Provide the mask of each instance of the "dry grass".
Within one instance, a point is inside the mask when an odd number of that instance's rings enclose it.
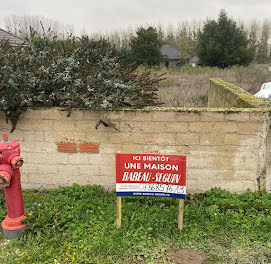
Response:
[[[163,102],[165,106],[184,107],[207,107],[209,82],[210,78],[219,78],[239,86],[251,93],[254,94],[260,89],[262,83],[271,81],[271,71],[268,71],[269,65],[250,65],[252,66],[244,67],[237,66],[226,69],[222,69],[207,67],[199,67],[195,68],[189,67],[183,67],[175,70],[167,71],[166,80],[160,84],[158,95],[159,101]]]

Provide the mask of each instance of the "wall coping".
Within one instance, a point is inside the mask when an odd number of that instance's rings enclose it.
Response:
[[[81,111],[100,112],[104,113],[117,112],[122,112],[120,111],[129,112],[192,112],[196,113],[205,112],[222,112],[227,113],[248,112],[271,112],[271,104],[270,107],[248,108],[237,108],[233,107],[229,108],[194,108],[172,107],[146,107],[138,109],[136,108],[119,108],[108,111],[97,111],[89,109],[83,109],[77,108],[71,110],[73,111]],[[38,107],[34,108],[29,108],[29,110],[37,111],[40,110],[48,110],[52,109],[53,110],[66,111],[68,112],[70,110],[63,108],[65,107],[47,107],[49,108],[43,107]]]

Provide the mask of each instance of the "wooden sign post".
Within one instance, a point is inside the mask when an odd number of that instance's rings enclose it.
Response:
[[[120,229],[121,227],[121,197],[119,196],[117,196],[117,228]]]
[[[179,201],[179,207],[178,222],[178,229],[181,231],[183,228],[183,221],[184,205],[184,201],[185,200],[181,199]]]
[[[144,196],[165,197],[176,198],[180,199],[179,203],[178,224],[179,231],[181,231],[183,227],[183,222],[184,202],[186,191],[186,156],[172,155],[144,154],[124,154],[116,153],[116,179],[117,211],[117,228],[121,228],[121,196]]]

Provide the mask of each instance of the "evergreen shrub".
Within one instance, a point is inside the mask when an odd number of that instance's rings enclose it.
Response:
[[[5,111],[7,119],[11,121],[12,125],[12,132],[16,128],[16,124],[21,114],[29,107],[50,106],[59,106],[64,107],[69,111],[75,108],[98,110],[110,110],[122,107],[127,107],[140,108],[146,106],[157,105],[156,100],[157,85],[163,76],[152,74],[148,69],[138,72],[134,64],[127,64],[123,62],[123,57],[117,56],[115,50],[108,41],[101,39],[96,41],[84,36],[80,38],[71,38],[64,40],[33,39],[30,47],[13,47],[7,42],[0,43],[0,109]]]

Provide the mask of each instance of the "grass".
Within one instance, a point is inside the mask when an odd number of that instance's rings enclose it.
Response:
[[[208,263],[271,263],[271,194],[264,192],[247,192],[241,195],[232,194],[226,191],[216,188],[204,194],[199,194],[185,201],[184,228],[180,234],[177,227],[178,200],[172,199],[137,197],[123,197],[122,222],[121,230],[116,230],[116,213],[115,192],[105,192],[100,186],[84,186],[74,185],[70,187],[62,187],[58,189],[37,191],[33,190],[25,190],[23,194],[28,215],[27,223],[29,227],[27,232],[23,237],[7,242],[1,233],[0,238],[0,263],[108,263],[138,263],[142,264],[153,263],[172,263],[170,253],[180,248],[192,248],[208,254]],[[4,219],[6,213],[3,196],[1,196],[0,220]]]
[[[227,82],[232,83],[244,89],[253,94],[260,90],[261,85],[265,82],[271,81],[271,73],[268,69],[268,65],[253,65],[253,64],[247,67],[239,66],[230,67],[232,68],[221,69],[214,67],[196,67],[186,66],[169,70],[161,70],[166,72],[166,80],[161,83],[158,92],[158,100],[164,103],[165,106],[182,107],[207,107],[209,82],[210,78],[220,78]]]

